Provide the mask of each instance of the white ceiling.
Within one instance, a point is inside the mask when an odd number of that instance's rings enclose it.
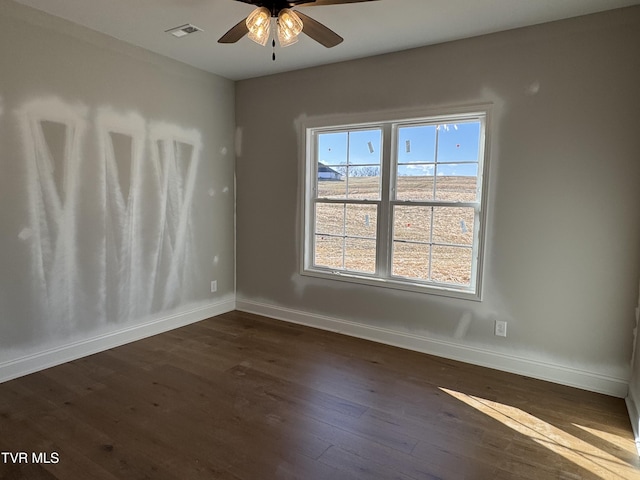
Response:
[[[15,0],[21,3],[207,71],[235,80],[249,78],[427,45],[638,4],[640,0],[383,0],[342,5],[305,7],[303,12],[326,25],[345,39],[343,43],[328,50],[302,34],[298,43],[285,49],[276,47],[277,60],[271,60],[272,48],[256,45],[246,37],[235,44],[218,44],[216,40],[253,10],[251,5],[232,0]],[[192,22],[204,31],[178,39],[166,33],[168,29]]]

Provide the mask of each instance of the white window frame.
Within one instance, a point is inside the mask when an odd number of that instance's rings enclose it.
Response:
[[[491,110],[490,104],[432,109],[406,110],[394,112],[314,117],[300,121],[301,169],[301,248],[300,275],[315,277],[445,296],[477,301],[482,301],[482,289],[489,169],[489,137]],[[378,204],[376,273],[372,274],[314,266],[313,261],[315,234],[315,209],[317,177],[317,134],[340,131],[350,131],[370,128],[382,128],[381,194],[378,200],[347,200],[353,204]],[[480,146],[477,183],[478,193],[476,202],[454,203],[432,201],[424,202],[395,200],[393,189],[396,183],[397,142],[396,135],[400,127],[428,123],[455,123],[456,120],[479,120],[481,125],[479,142]],[[438,283],[393,276],[391,270],[393,231],[393,215],[392,210],[395,205],[407,205],[428,206],[435,204],[440,206],[475,207],[474,236],[472,248],[472,267],[470,287]]]

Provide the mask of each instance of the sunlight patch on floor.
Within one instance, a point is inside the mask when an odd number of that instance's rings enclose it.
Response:
[[[573,423],[574,426],[594,436],[598,437],[607,442],[613,445],[631,455],[637,455],[638,453],[634,443],[626,440],[615,434],[596,429],[582,425],[577,424]]]
[[[616,478],[632,480],[638,478],[638,472],[633,467],[616,457],[518,408],[444,388],[440,387],[442,391],[496,420],[508,427],[588,471],[604,479]],[[620,438],[613,442],[610,434],[585,427],[578,426],[582,429],[617,446],[622,442]],[[624,449],[628,450],[629,446],[625,445]]]

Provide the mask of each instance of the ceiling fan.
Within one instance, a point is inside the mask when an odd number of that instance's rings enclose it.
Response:
[[[343,38],[321,23],[298,11],[293,11],[292,7],[303,7],[329,5],[335,5],[373,1],[378,0],[234,0],[244,3],[250,4],[256,7],[248,16],[233,27],[218,40],[219,43],[235,43],[247,34],[251,40],[263,46],[267,44],[271,34],[271,19],[275,18],[276,32],[280,46],[285,47],[297,42],[299,34],[302,32],[329,49],[343,42]],[[275,37],[272,44],[275,48]]]

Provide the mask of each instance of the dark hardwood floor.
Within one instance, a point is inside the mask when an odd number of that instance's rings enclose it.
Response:
[[[623,400],[247,314],[234,312],[17,379],[0,385],[0,451],[28,453],[28,463],[12,463],[5,453],[0,460],[1,478],[66,479],[321,479],[640,479],[640,464]],[[32,454],[44,453],[51,463],[32,464]]]

